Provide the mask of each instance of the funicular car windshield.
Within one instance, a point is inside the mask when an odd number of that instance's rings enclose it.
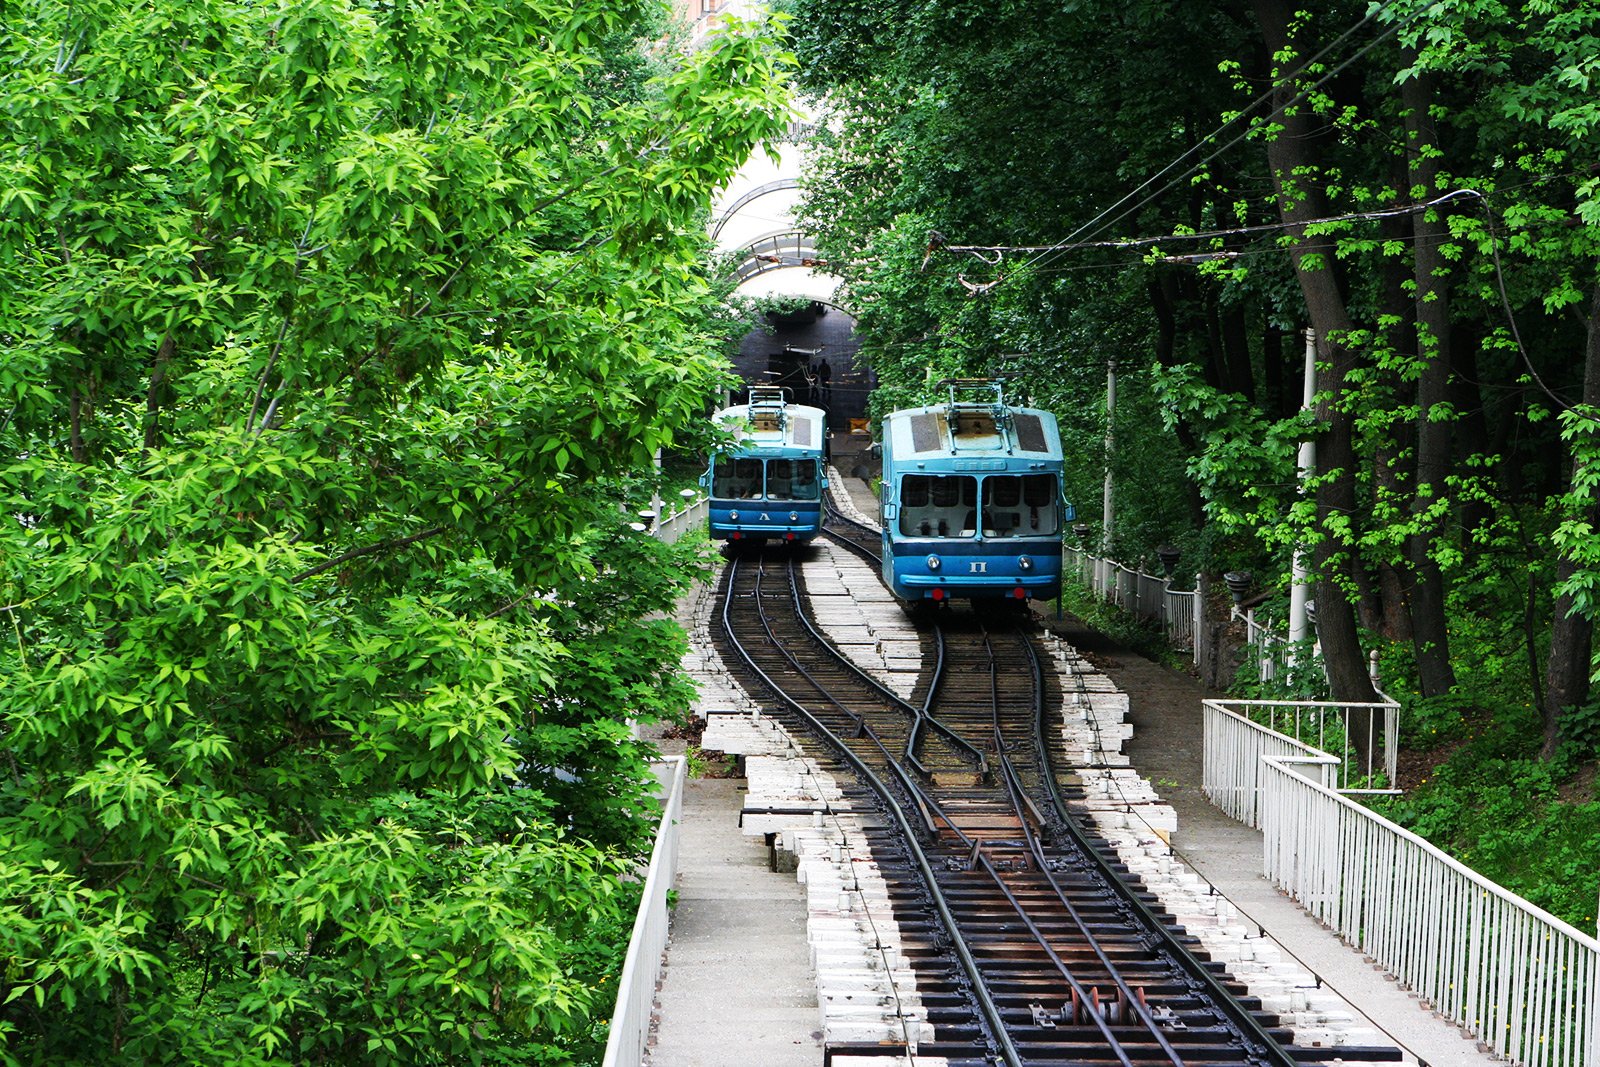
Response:
[[[912,537],[970,537],[975,535],[977,527],[977,485],[975,477],[963,475],[904,475],[900,488],[900,534]]]
[[[814,501],[820,499],[820,481],[817,461],[813,459],[794,459],[722,458],[717,461],[713,471],[712,496],[719,499],[764,499],[787,501]]]
[[[772,459],[767,461],[767,498],[773,500],[813,501],[819,499],[820,487],[816,461],[808,459]]]
[[[985,538],[1025,537],[1054,535],[1058,530],[1057,479],[1054,474],[1030,474],[1026,475],[989,475],[982,481],[983,521],[982,533]]]
[[[986,475],[980,483],[973,475],[904,475],[900,485],[899,533],[911,537],[973,537],[981,530],[983,538],[1054,536],[1060,528],[1057,504],[1058,480],[1055,474],[1002,475]]]
[[[763,490],[763,465],[761,460],[752,458],[725,458],[718,458],[714,468],[712,483],[712,497],[720,499],[756,499],[761,497]]]

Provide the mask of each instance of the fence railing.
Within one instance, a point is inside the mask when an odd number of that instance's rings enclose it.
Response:
[[[1068,545],[1063,545],[1064,573],[1074,573],[1096,596],[1132,614],[1161,625],[1171,648],[1192,651],[1195,664],[1201,663],[1202,601],[1198,591],[1171,590],[1171,581]],[[1284,633],[1256,617],[1254,609],[1233,609],[1233,618],[1245,624],[1246,644],[1253,652],[1262,683],[1286,678],[1295,664],[1296,648]],[[1311,658],[1320,662],[1320,649],[1312,647]]]
[[[1064,572],[1073,573],[1099,597],[1140,618],[1160,624],[1172,647],[1191,649],[1198,663],[1201,602],[1197,592],[1172,590],[1168,580],[1067,545],[1063,547]]]
[[[666,757],[660,763],[665,794],[662,816],[644,880],[642,894],[620,978],[602,1067],[635,1067],[642,1062],[650,1027],[656,987],[669,930],[668,892],[673,888],[678,864],[680,821],[686,777],[686,760],[682,756]]]
[[[1527,1067],[1600,1067],[1600,942],[1469,869],[1417,836],[1339,793],[1326,781],[1333,758],[1321,753],[1294,755],[1275,753],[1261,755],[1260,815],[1266,875],[1312,914],[1500,1056]]]
[[[1286,635],[1277,631],[1268,623],[1256,620],[1254,609],[1241,610],[1234,608],[1232,617],[1244,623],[1246,634],[1246,646],[1253,650],[1259,669],[1259,677],[1262,682],[1270,682],[1287,673],[1293,664],[1293,646]]]
[[[1327,762],[1318,776],[1323,785],[1348,794],[1392,794],[1397,772],[1399,707],[1395,702],[1365,703],[1204,700],[1203,705],[1203,757],[1202,789],[1211,802],[1235,819],[1253,827],[1259,826],[1263,758],[1321,758]]]
[[[707,521],[709,501],[705,498],[701,497],[680,505],[659,519],[653,531],[657,537],[666,542],[673,543],[687,531]]]

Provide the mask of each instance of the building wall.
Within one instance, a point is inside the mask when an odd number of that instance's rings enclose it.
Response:
[[[796,402],[813,403],[827,410],[830,429],[847,430],[851,419],[864,419],[871,385],[870,371],[857,365],[858,343],[854,334],[854,318],[836,307],[818,304],[821,314],[800,314],[772,323],[772,332],[753,330],[743,338],[733,364],[740,377],[749,382],[765,382],[790,387]],[[819,372],[824,360],[829,366],[829,383],[824,389]]]

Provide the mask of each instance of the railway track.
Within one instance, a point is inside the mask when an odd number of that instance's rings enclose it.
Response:
[[[1046,723],[1046,709],[1060,706],[1053,672],[1045,672],[1021,613],[945,611],[925,621],[931,653],[911,700],[899,697],[837,653],[810,618],[796,553],[734,556],[724,573],[718,642],[725,660],[741,668],[751,692],[771,694],[773,712],[823,742],[832,773],[852,776],[882,815],[872,844],[935,1037],[914,1051],[961,1065],[1170,1064],[1295,1064],[1333,1058],[1395,1059],[1392,1049],[1306,1049],[1287,1046],[1290,1034],[1207,962],[1116,863],[1070,816],[1062,783],[1061,751]],[[833,513],[826,534],[850,550],[872,558],[876,534]],[[878,1044],[831,1051],[905,1055],[907,1049]]]

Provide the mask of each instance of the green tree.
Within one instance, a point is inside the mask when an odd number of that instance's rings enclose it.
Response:
[[[1472,102],[1460,117],[1495,154],[1495,170],[1509,164],[1516,179],[1508,181],[1485,168],[1473,175],[1475,186],[1489,192],[1506,185],[1496,202],[1503,219],[1459,219],[1456,230],[1485,251],[1485,298],[1503,304],[1508,318],[1496,327],[1499,343],[1515,355],[1517,367],[1562,413],[1562,440],[1570,444],[1560,493],[1552,508],[1556,521],[1555,595],[1544,684],[1539,700],[1543,715],[1543,756],[1554,756],[1563,737],[1563,716],[1588,702],[1591,676],[1600,665],[1593,648],[1593,630],[1600,613],[1592,592],[1600,580],[1593,570],[1595,532],[1600,516],[1592,489],[1594,425],[1600,406],[1600,182],[1589,165],[1600,145],[1600,110],[1591,88],[1600,52],[1600,13],[1583,3],[1518,4],[1489,0],[1457,0],[1429,8],[1420,26],[1417,6],[1404,3],[1386,12],[1415,50],[1403,77],[1413,85],[1450,77],[1472,88]],[[1567,319],[1558,342],[1567,373],[1542,375],[1518,326],[1518,305],[1532,296],[1541,315]],[[1509,280],[1500,263],[1502,255],[1521,267]],[[1513,289],[1531,285],[1532,292],[1518,298]]]
[[[1385,689],[1402,697],[1412,740],[1461,742],[1465,768],[1434,783],[1470,782],[1474,759],[1542,761],[1553,780],[1596,758],[1593,633],[1600,576],[1595,358],[1600,354],[1600,179],[1595,176],[1600,11],[1583,0],[1288,4],[1273,0],[1164,4],[1008,0],[979,9],[912,0],[875,5],[794,0],[802,76],[833,108],[804,208],[825,257],[843,271],[889,404],[916,395],[927,375],[1023,370],[1036,398],[1055,408],[1070,441],[1068,481],[1080,503],[1097,495],[1104,415],[1097,384],[1108,356],[1120,366],[1118,453],[1139,457],[1136,469],[1114,467],[1122,494],[1111,542],[1129,560],[1170,539],[1204,570],[1250,569],[1279,612],[1296,546],[1315,554],[1319,632],[1339,696],[1368,695],[1362,651],[1382,650]],[[1300,408],[1300,329],[1316,326],[1321,388],[1312,412]],[[1303,496],[1295,470],[1296,445],[1318,440],[1318,472]],[[1452,796],[1468,826],[1486,814],[1471,796]]]
[[[684,560],[631,532],[615,506],[656,449],[681,441],[719,380],[701,221],[711,192],[785,117],[773,34],[737,25],[675,70],[638,58],[660,14],[646,3],[362,4],[323,0],[287,5],[95,1],[14,5],[0,34],[0,336],[0,606],[8,637],[1,647],[0,1056],[7,1062],[558,1062],[592,1037],[588,1021],[610,996],[596,939],[614,934],[627,901],[619,876],[642,847],[649,776],[625,720],[677,713],[686,694],[659,681],[680,647],[670,625],[642,621],[671,603]]]
[[[1278,571],[1297,541],[1319,553],[1319,621],[1343,694],[1367,696],[1359,631],[1407,640],[1423,694],[1444,695],[1456,685],[1447,622],[1452,572],[1476,552],[1502,553],[1508,541],[1483,533],[1502,516],[1525,528],[1522,572],[1547,570],[1556,434],[1539,416],[1536,378],[1571,403],[1581,332],[1559,318],[1582,303],[1589,254],[1564,205],[1593,183],[1573,166],[1592,109],[1582,94],[1591,19],[1580,5],[1330,5],[1305,12],[1274,2],[1195,5],[1075,4],[1069,12],[1019,0],[976,13],[905,0],[886,18],[874,7],[796,3],[804,77],[835,109],[807,199],[808,222],[863,309],[864,348],[892,389],[913,389],[930,363],[978,372],[1023,362],[1084,443],[1099,437],[1089,372],[1114,355],[1125,369],[1153,359],[1162,374],[1128,374],[1125,398],[1167,410],[1165,454],[1190,465],[1182,494],[1139,483],[1171,462],[1129,472],[1129,527],[1112,537],[1135,556],[1156,531],[1188,523],[1216,562]],[[1285,342],[1306,324],[1318,327],[1323,387],[1315,420],[1298,419],[1299,345]],[[1294,507],[1293,440],[1321,438],[1317,502]],[[1408,207],[1467,187],[1494,198],[1492,204],[1459,197],[1424,211]],[[1529,333],[1519,352],[1505,324],[1507,302]],[[1551,666],[1588,662],[1558,639]],[[940,250],[963,245],[1006,245],[978,257]],[[1551,612],[1547,584],[1533,594],[1530,612]],[[1151,419],[1121,438],[1139,444]]]
[[[1102,218],[1093,217],[1128,191],[1130,175],[1156,168],[1226,101],[1230,82],[1192,46],[1195,40],[1236,40],[1245,30],[1233,13],[1203,5],[1053,5],[1017,0],[978,10],[915,0],[889,5],[796,2],[796,42],[805,83],[827,100],[828,119],[819,139],[819,164],[806,178],[805,222],[826,259],[844,276],[864,354],[878,372],[885,409],[921,394],[925,383],[953,373],[1012,375],[1036,401],[1057,410],[1077,461],[1068,472],[1072,495],[1087,517],[1100,493],[1106,363],[1113,356],[1131,385],[1148,376],[1146,354],[1160,346],[1153,308],[1180,327],[1165,334],[1169,362],[1199,361],[1210,375],[1225,367],[1240,318],[1214,281],[1193,275],[1168,287],[1152,284],[1138,252],[1003,255],[980,258],[946,251],[948,246],[1038,244],[1070,235],[1096,238],[1134,233],[1173,205],[1203,223],[1200,199],[1170,190],[1145,204],[1136,196]],[[1135,555],[1190,530],[1198,523],[1199,495],[1169,490],[1193,441],[1186,423],[1178,435],[1131,435],[1114,458],[1126,525],[1112,534]],[[1137,388],[1125,393],[1125,412],[1155,414],[1154,394]],[[1174,79],[1188,87],[1181,101],[1170,92]]]

